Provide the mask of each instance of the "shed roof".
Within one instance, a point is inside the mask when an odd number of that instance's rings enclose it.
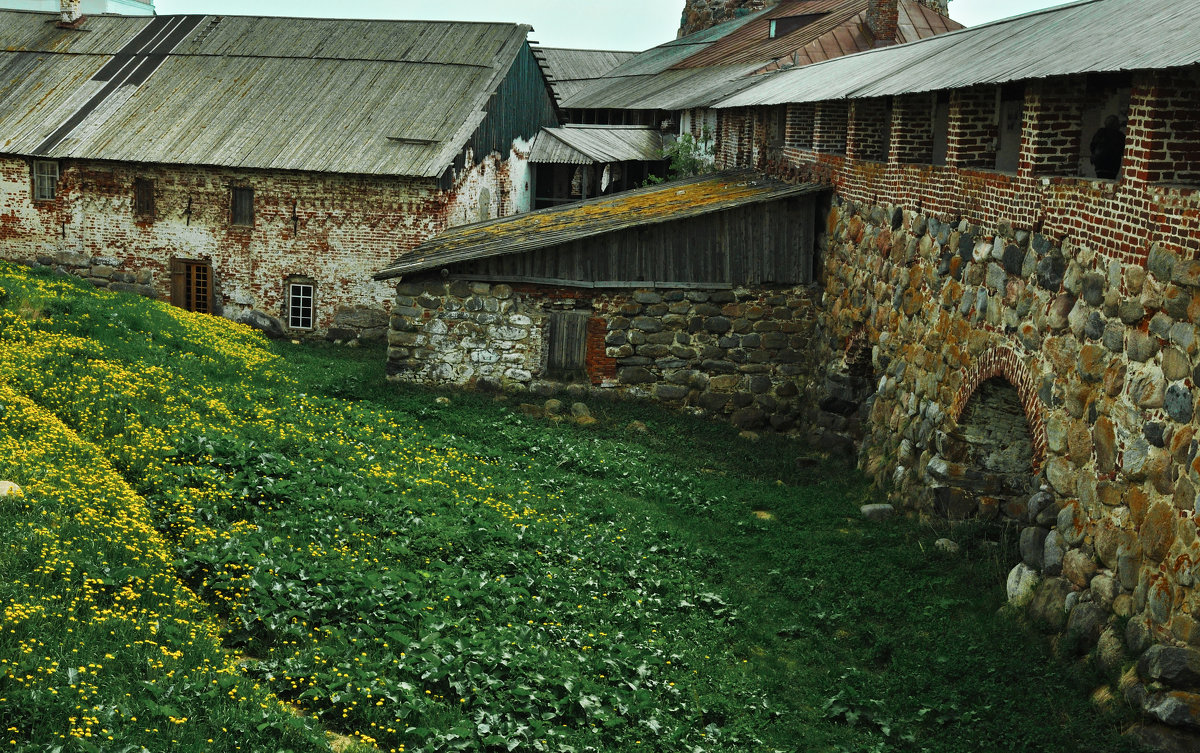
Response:
[[[1043,10],[894,47],[878,49],[793,69],[759,80],[755,85],[725,99],[718,107],[738,107],[907,94],[1074,74],[1180,67],[1200,63],[1200,18],[1191,5],[1173,0],[1088,0],[1079,3]]]
[[[756,82],[749,74],[783,65],[802,65],[873,48],[876,42],[864,25],[868,0],[783,0],[771,7],[659,46],[635,56],[579,90],[563,101],[563,107],[677,110],[708,106]],[[912,0],[899,0],[898,41],[906,42],[962,28],[959,24]],[[773,38],[769,35],[771,22],[791,17],[805,17],[807,23]]]
[[[599,78],[638,53],[633,51],[613,51],[540,47],[534,48],[541,56],[545,63],[549,79],[557,100],[560,102],[580,89],[590,81]]]
[[[375,275],[375,279],[383,280],[461,262],[540,249],[630,228],[684,219],[723,210],[827,190],[818,184],[793,185],[752,172],[741,171],[716,174],[644,188],[485,222],[455,227],[429,240]]]
[[[529,158],[531,163],[584,164],[655,160],[662,159],[663,138],[659,131],[643,127],[601,126],[573,126],[562,128],[543,128],[534,141]]]
[[[485,116],[488,100],[520,52],[530,27],[518,24],[275,18],[228,16],[88,16],[83,32],[55,27],[56,14],[0,10],[0,152],[53,157],[433,177],[442,174]]]

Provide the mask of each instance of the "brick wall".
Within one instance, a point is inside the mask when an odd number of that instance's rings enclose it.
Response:
[[[114,278],[140,281],[140,291],[169,300],[171,258],[211,261],[219,311],[234,318],[251,309],[285,320],[285,279],[299,275],[315,280],[315,329],[292,332],[293,337],[321,333],[338,324],[337,312],[365,306],[380,310],[392,305],[392,286],[371,281],[375,272],[449,224],[476,221],[485,211],[490,218],[528,207],[528,179],[519,153],[504,159],[492,154],[458,176],[452,191],[438,190],[434,180],[66,160],[58,162],[61,176],[54,201],[33,201],[29,159],[0,156],[0,258],[52,265],[105,285]],[[254,189],[254,224],[244,226],[231,223],[231,191],[234,186]],[[139,216],[134,209],[134,183],[138,179],[154,181],[154,216]],[[481,210],[480,196],[488,196],[489,205]]]

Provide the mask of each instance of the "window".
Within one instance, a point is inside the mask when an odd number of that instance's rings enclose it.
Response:
[[[784,17],[771,20],[769,26],[769,38],[773,39],[787,35],[823,17],[827,13],[811,13]]]
[[[254,224],[254,192],[252,188],[242,187],[233,187],[232,192],[231,225],[251,226]]]
[[[213,281],[211,262],[193,260],[173,259],[171,263],[171,300],[172,304],[190,311],[205,313],[212,313]]]
[[[33,183],[33,199],[38,200],[53,200],[56,196],[56,191],[59,174],[58,163],[54,161],[40,160],[35,160],[32,167]]]
[[[933,137],[932,164],[942,166],[946,165],[948,148],[949,119],[950,96],[948,91],[939,91],[934,97],[932,114],[933,120]]]
[[[307,282],[293,282],[288,284],[288,327],[294,329],[313,329],[314,303],[315,285]]]
[[[1023,124],[1024,96],[1024,83],[1004,85],[998,88],[996,109],[998,120],[995,170],[1007,172],[1016,172],[1019,165],[1019,155]]]
[[[153,218],[155,211],[154,188],[154,183],[153,179],[137,178],[134,184],[134,210],[136,215],[145,218]]]
[[[548,377],[566,380],[586,378],[586,354],[587,324],[590,315],[589,311],[572,311],[550,311],[548,322],[548,343],[546,372]]]

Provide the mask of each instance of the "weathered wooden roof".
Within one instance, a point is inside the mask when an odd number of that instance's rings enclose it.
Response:
[[[632,51],[613,51],[540,47],[534,48],[540,55],[545,64],[549,79],[557,100],[561,102],[591,81],[600,77],[638,53]]]
[[[529,160],[533,163],[582,164],[656,160],[662,159],[663,138],[659,131],[643,127],[601,126],[572,126],[563,128],[544,128],[537,136],[531,148]]]
[[[811,184],[792,185],[753,172],[741,171],[704,176],[625,192],[495,220],[452,228],[429,240],[375,275],[375,279],[383,280],[465,261],[525,252],[626,229],[685,219],[737,207],[828,190],[821,185]]]
[[[229,16],[88,17],[81,31],[56,28],[56,14],[0,10],[0,152],[51,157],[432,177],[443,173],[483,119],[487,102],[521,50],[530,27],[517,24],[273,18]]]
[[[1089,0],[1001,20],[908,44],[842,57],[764,77],[755,85],[725,99],[719,107],[740,107],[907,94],[1074,74],[1179,67],[1200,64],[1200,16],[1193,5],[1172,0]]]
[[[769,8],[662,45],[635,56],[565,99],[563,107],[677,110],[709,106],[757,82],[750,74],[784,65],[802,65],[874,48],[876,41],[864,27],[868,0],[783,0]],[[913,0],[899,0],[898,42],[906,42],[962,28],[962,26]],[[793,17],[806,17],[807,23],[773,38],[769,36],[771,22]]]

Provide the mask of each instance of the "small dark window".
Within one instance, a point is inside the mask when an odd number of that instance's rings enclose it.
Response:
[[[137,178],[134,184],[134,207],[136,215],[146,218],[151,218],[155,216],[154,180],[145,178]]]
[[[232,200],[231,223],[235,225],[252,226],[254,222],[254,192],[252,188],[236,187],[232,189]]]
[[[769,38],[776,38],[785,36],[821,18],[827,14],[824,13],[812,13],[793,16],[789,16],[771,20],[769,27]]]
[[[32,169],[33,183],[33,199],[38,200],[55,200],[59,171],[58,162],[43,160],[34,160]]]
[[[587,325],[590,315],[589,311],[555,311],[550,313],[548,323],[547,376],[558,379],[567,380],[586,378],[586,353]]]
[[[175,259],[171,263],[171,299],[173,304],[186,310],[204,313],[212,313],[212,271],[211,262]]]
[[[309,283],[288,283],[288,327],[295,329],[313,329],[315,285]]]

